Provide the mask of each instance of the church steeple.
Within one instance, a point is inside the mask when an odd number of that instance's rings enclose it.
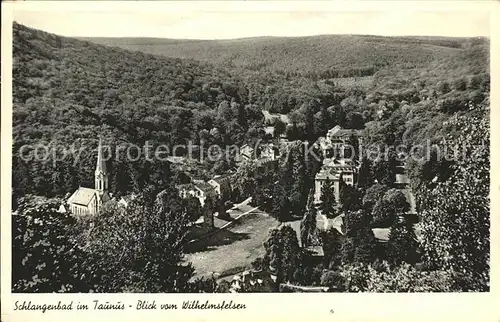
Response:
[[[105,160],[104,159],[102,153],[102,141],[100,137],[99,139],[98,152],[97,163],[95,173],[95,189],[97,190],[102,194],[106,191],[108,190],[108,177]]]

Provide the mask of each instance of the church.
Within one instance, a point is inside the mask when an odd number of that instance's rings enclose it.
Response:
[[[102,206],[111,199],[108,190],[108,174],[106,168],[105,160],[103,158],[102,153],[101,138],[99,140],[97,163],[95,173],[95,185],[94,189],[85,187],[79,187],[71,196],[68,200],[69,209],[73,215],[91,215],[99,213]]]

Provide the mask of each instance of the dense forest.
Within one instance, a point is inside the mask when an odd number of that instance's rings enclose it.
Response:
[[[96,222],[76,222],[54,211],[56,203],[80,186],[93,186],[97,139],[100,135],[106,145],[115,146],[125,143],[144,145],[146,141],[170,146],[192,142],[196,144],[240,145],[261,139],[270,140],[262,128],[272,126],[293,142],[289,148],[291,156],[283,165],[263,168],[239,167],[235,179],[235,200],[251,195],[265,211],[282,221],[304,216],[303,225],[304,239],[310,238],[315,215],[308,203],[315,173],[319,170],[318,162],[304,162],[300,157],[303,147],[300,141],[313,142],[335,125],[363,130],[367,145],[384,147],[404,145],[406,150],[428,142],[448,145],[463,144],[470,149],[477,144],[489,144],[489,43],[488,39],[412,37],[328,36],[293,38],[266,38],[220,41],[179,41],[152,39],[75,39],[62,37],[14,24],[13,61],[13,210],[17,210],[14,227],[18,234],[43,222],[51,234],[59,235],[69,226],[73,231],[68,238],[49,241],[55,245],[63,243],[62,254],[51,253],[51,260],[60,261],[72,274],[64,286],[52,284],[50,274],[57,270],[30,262],[46,279],[35,282],[25,279],[23,258],[15,258],[21,267],[16,290],[70,291],[84,287],[94,291],[161,291],[213,290],[212,281],[189,282],[191,267],[181,265],[184,224],[209,210],[196,208],[192,202],[180,201],[173,185],[185,182],[189,177],[205,179],[235,168],[233,160],[208,161],[183,171],[166,161],[138,159],[137,163],[115,158],[109,162],[111,191],[116,197],[134,192],[139,195],[127,216],[111,206]],[[488,290],[489,280],[489,151],[482,151],[479,160],[443,161],[434,157],[422,161],[409,160],[406,165],[417,200],[423,238],[418,246],[411,240],[408,227],[393,222],[393,242],[383,254],[371,246],[374,237],[367,228],[404,210],[391,186],[391,162],[362,163],[364,183],[355,189],[343,186],[341,210],[347,215],[348,235],[341,243],[333,231],[313,238],[331,246],[321,266],[311,268],[289,231],[274,232],[266,245],[267,253],[256,266],[277,262],[283,267],[282,282],[322,283],[338,291],[411,291]],[[26,159],[22,146],[43,144],[50,146],[84,148],[78,159],[72,154],[63,160],[42,162]],[[36,235],[25,236],[28,246],[17,239],[13,246],[25,251],[31,247],[33,253],[43,254]],[[170,251],[167,263],[153,253],[141,258],[133,257],[146,249],[165,245],[160,254]],[[261,111],[288,114],[290,125],[267,121]],[[135,269],[148,261],[152,273],[161,266],[173,276],[150,275],[156,280],[144,279],[150,273]],[[115,254],[123,237],[132,246],[122,258]],[[150,234],[157,227],[171,232],[163,240]],[[410,287],[394,280],[396,275],[418,283]],[[326,205],[323,211],[333,218],[339,208]],[[76,253],[78,243],[93,255],[86,257]],[[287,259],[272,252],[277,247],[287,248]],[[113,241],[103,245],[98,237],[111,235]],[[110,276],[118,276],[120,285],[113,285]],[[69,261],[78,257],[85,258],[85,264]],[[128,267],[114,271],[128,258]],[[177,223],[170,228],[162,225],[166,222]],[[403,249],[412,249],[412,254],[403,254]],[[97,227],[89,238],[89,227]],[[345,286],[345,280],[357,281]],[[179,286],[171,277],[178,276]],[[84,265],[89,271],[78,271]]]
[[[147,38],[84,38],[87,40],[101,44],[146,52],[170,57],[195,59],[201,61],[221,63],[229,66],[262,71],[274,71],[284,75],[300,75],[323,78],[373,75],[377,71],[385,66],[399,66],[405,68],[425,67],[429,62],[454,57],[463,49],[478,44],[485,44],[485,39],[414,37],[386,37],[362,35],[322,35],[305,37],[261,37],[225,40],[188,40],[178,41],[169,39]]]

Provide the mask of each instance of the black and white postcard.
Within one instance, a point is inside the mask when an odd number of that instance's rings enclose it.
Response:
[[[2,321],[109,320],[195,321],[261,319],[316,319],[328,321],[430,320],[443,321],[500,321],[499,310],[495,314],[494,251],[498,254],[493,215],[499,186],[495,171],[495,105],[494,80],[495,2],[295,2],[291,1],[157,2],[40,2],[2,3]]]

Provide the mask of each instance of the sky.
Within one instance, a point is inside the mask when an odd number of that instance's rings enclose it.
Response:
[[[210,6],[203,2],[196,6],[141,6],[141,10],[130,12],[133,8],[125,3],[118,7],[114,4],[113,11],[109,7],[87,6],[66,8],[58,7],[21,6],[14,11],[13,19],[26,26],[65,36],[86,37],[148,37],[190,39],[226,39],[263,36],[304,36],[326,34],[366,34],[396,36],[425,35],[430,36],[490,36],[489,14],[485,11],[463,10],[449,11],[451,10],[416,11],[403,7],[386,7],[382,10],[374,5],[362,7],[349,8],[345,11],[334,11],[318,6],[283,6],[271,7],[263,1],[255,5],[223,6]]]

